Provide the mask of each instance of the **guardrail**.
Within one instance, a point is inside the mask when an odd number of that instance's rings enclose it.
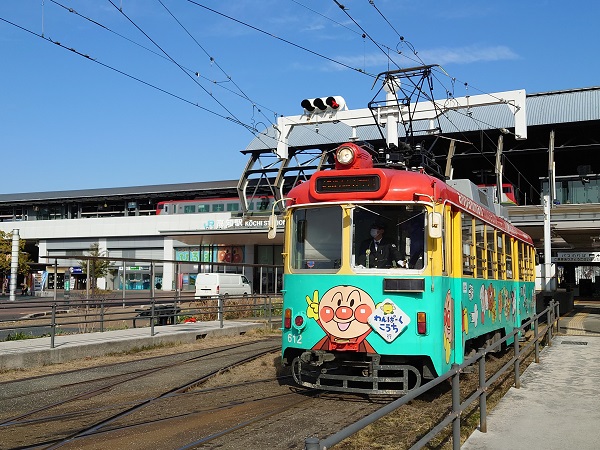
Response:
[[[454,450],[460,449],[461,440],[460,433],[462,413],[476,401],[479,400],[480,419],[479,428],[482,433],[487,432],[487,389],[510,368],[514,368],[514,382],[516,389],[520,388],[520,362],[533,351],[535,363],[539,363],[539,345],[541,340],[545,340],[548,346],[552,345],[553,328],[558,328],[559,310],[559,303],[552,300],[547,308],[517,328],[513,329],[511,333],[487,347],[479,349],[475,354],[460,365],[454,364],[450,371],[412,391],[382,408],[334,434],[324,439],[310,437],[305,440],[305,450],[323,450],[328,449],[362,429],[447,380],[451,379],[452,399],[451,410],[442,421],[437,424],[417,442],[409,448],[415,450],[422,448],[443,430],[447,426],[452,424],[452,444]],[[510,337],[514,337],[514,356],[487,380],[486,376],[486,355],[495,350]],[[479,366],[479,386],[466,400],[461,401],[460,392],[460,373],[476,362]],[[519,337],[531,325],[534,331],[534,339],[521,349]],[[539,335],[539,319],[545,316],[547,325],[545,332]]]
[[[221,329],[225,320],[263,320],[270,329],[281,316],[282,298],[266,295],[251,295],[242,297],[209,297],[199,300],[192,297],[159,297],[128,299],[125,303],[119,298],[106,298],[72,299],[60,302],[50,301],[30,301],[19,303],[1,304],[0,309],[4,316],[12,314],[16,317],[0,318],[0,334],[9,333],[6,340],[50,336],[51,340],[50,347],[54,348],[55,336],[59,333],[82,333],[98,331],[103,332],[110,324],[112,329],[136,328],[141,323],[146,323],[152,337],[155,333],[154,326],[169,325],[178,323],[219,320]],[[11,337],[10,332],[16,332]]]

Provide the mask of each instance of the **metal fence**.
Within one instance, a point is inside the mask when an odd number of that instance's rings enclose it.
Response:
[[[539,363],[539,346],[541,341],[545,340],[548,347],[552,345],[553,328],[558,327],[559,311],[559,303],[552,300],[546,309],[500,340],[485,348],[481,348],[461,365],[454,364],[447,373],[423,385],[355,423],[324,439],[310,437],[305,440],[305,450],[323,450],[328,449],[362,429],[418,397],[429,390],[450,379],[452,388],[452,401],[451,410],[447,416],[411,447],[411,450],[419,449],[428,443],[447,426],[452,424],[452,443],[455,450],[460,449],[461,441],[460,431],[461,425],[461,416],[474,402],[478,401],[480,416],[479,428],[481,432],[487,432],[487,396],[488,388],[508,370],[512,368],[514,372],[514,383],[516,388],[520,388],[520,364],[522,360],[533,352],[535,363]],[[514,337],[514,354],[509,361],[487,380],[486,376],[486,355],[494,351],[503,343]],[[478,364],[479,374],[479,386],[466,400],[461,401],[460,392],[460,375],[466,368]],[[534,333],[534,338],[521,349],[520,337],[528,327],[533,327]],[[539,334],[539,319],[545,317],[547,326],[543,334]]]
[[[227,297],[219,296],[196,299],[193,294],[170,295],[130,298],[124,301],[115,293],[106,293],[99,295],[83,294],[71,294],[69,300],[56,301],[52,300],[40,300],[0,304],[1,317],[0,323],[0,340],[13,340],[38,337],[50,336],[53,349],[56,334],[70,334],[143,327],[147,327],[151,336],[155,335],[155,327],[180,323],[219,320],[221,329],[225,320],[241,320],[264,321],[269,328],[273,328],[281,320],[282,300],[280,296],[254,295],[237,297],[231,296]]]

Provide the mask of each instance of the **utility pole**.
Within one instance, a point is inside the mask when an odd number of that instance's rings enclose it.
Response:
[[[543,291],[548,292],[556,291],[555,280],[553,270],[554,268],[551,261],[551,209],[555,196],[555,170],[554,157],[554,129],[550,133],[548,175],[549,179],[548,186],[548,192],[544,193],[544,262]]]
[[[15,296],[17,285],[17,278],[19,259],[19,229],[14,229],[12,233],[12,241],[11,264],[11,269],[10,290],[9,301],[15,301]]]

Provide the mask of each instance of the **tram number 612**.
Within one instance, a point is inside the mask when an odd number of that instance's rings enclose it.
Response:
[[[302,336],[300,335],[295,335],[291,333],[288,333],[287,337],[288,343],[298,344],[302,344]]]

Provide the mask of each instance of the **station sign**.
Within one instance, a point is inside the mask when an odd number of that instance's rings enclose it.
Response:
[[[269,222],[268,218],[263,219],[261,218],[229,218],[231,219],[209,220],[203,223],[202,229],[207,230],[230,230],[235,229],[239,230],[260,229],[268,229]],[[285,220],[282,218],[277,220],[277,225],[279,229],[285,225]]]
[[[556,257],[552,257],[552,262],[555,263],[569,262],[584,263],[600,263],[600,252],[558,252]]]

